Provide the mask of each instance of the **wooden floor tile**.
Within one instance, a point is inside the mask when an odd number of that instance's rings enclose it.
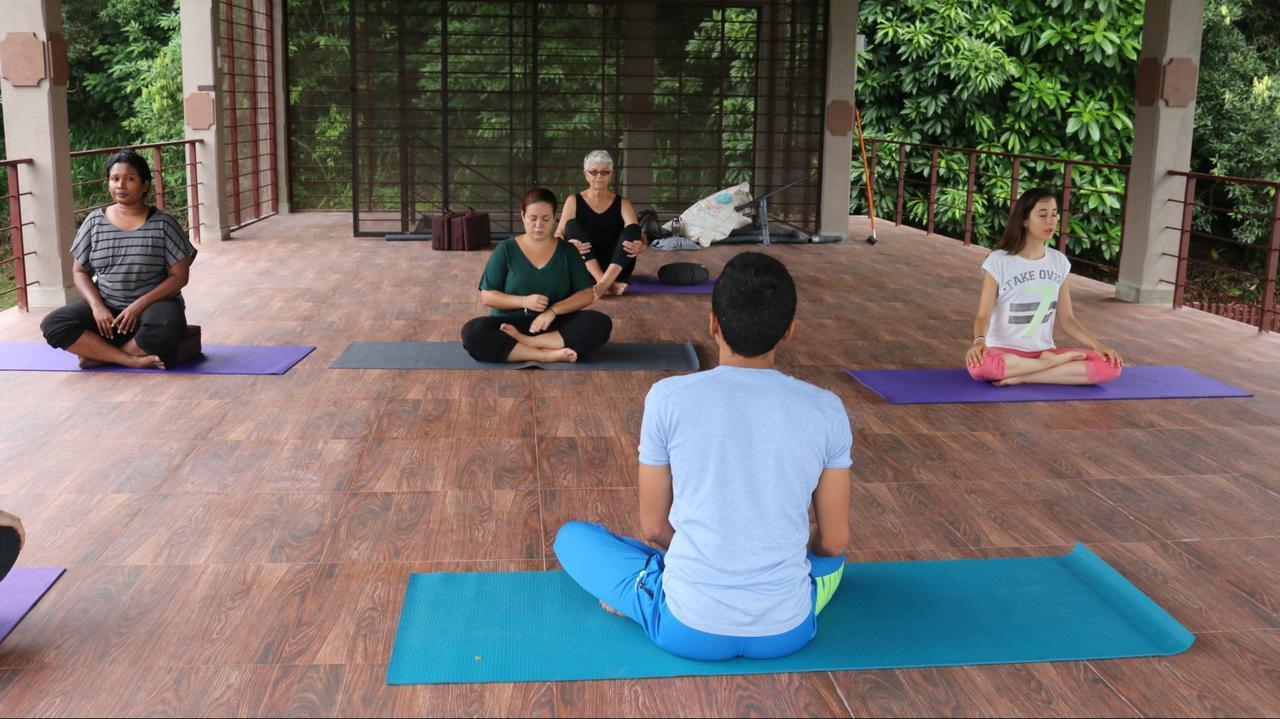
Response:
[[[365,449],[355,478],[348,487],[349,491],[395,492],[412,491],[520,489],[537,488],[536,449],[533,439],[496,439],[465,438],[461,439],[373,439]]]
[[[1280,617],[1280,564],[1274,560],[1280,550],[1280,536],[1271,538],[1210,540],[1175,542],[1174,547],[1190,556],[1213,573],[1229,582],[1274,616]]]
[[[1099,661],[1089,662],[1105,680],[1142,714],[1149,716],[1191,717],[1196,716],[1274,716],[1280,713],[1280,682],[1275,681],[1280,669],[1280,631],[1219,633],[1198,635],[1195,645],[1185,653],[1169,657]]]
[[[1280,497],[1246,476],[1155,477],[1088,481],[1085,486],[1152,530],[1161,537],[1168,540],[1280,536]]]
[[[538,479],[542,488],[622,488],[638,486],[638,438],[596,437],[549,437],[538,441]]]
[[[850,716],[827,672],[810,673],[737,676],[686,677],[619,681],[568,682],[555,685],[561,716],[598,716],[605,715],[650,717],[699,716],[766,717],[788,716],[845,717]]]
[[[327,717],[336,716],[345,674],[341,665],[283,665],[278,668],[259,711],[262,716],[273,717]]]
[[[342,700],[337,712],[339,716],[381,716],[404,717],[433,716],[494,716],[557,717],[554,686],[549,683],[387,686],[387,665],[383,664],[347,665]]]
[[[855,716],[963,716],[1058,717],[1139,716],[1136,712],[1084,662],[1064,663],[926,668],[832,673],[834,681]]]

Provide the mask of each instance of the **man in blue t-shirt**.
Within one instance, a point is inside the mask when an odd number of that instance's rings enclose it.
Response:
[[[784,264],[765,254],[746,252],[727,263],[714,288],[709,329],[719,346],[720,366],[708,371],[657,381],[646,397],[639,449],[640,525],[647,543],[614,535],[598,524],[571,521],[559,529],[554,550],[565,571],[609,609],[638,622],[657,645],[674,654],[700,660],[781,657],[799,650],[816,635],[817,617],[839,584],[849,532],[851,430],[843,404],[834,394],[774,370],[776,347],[793,336],[797,290]]]

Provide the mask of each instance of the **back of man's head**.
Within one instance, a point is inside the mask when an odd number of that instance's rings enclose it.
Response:
[[[745,252],[739,254],[726,264],[715,283],[712,299],[712,310],[718,321],[723,338],[734,354],[744,357],[757,357],[773,350],[786,334],[794,318],[797,301],[794,281],[783,263],[765,254],[754,252]]]

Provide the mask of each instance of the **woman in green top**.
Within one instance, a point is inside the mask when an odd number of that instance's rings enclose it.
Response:
[[[553,236],[557,203],[556,195],[544,188],[533,188],[522,199],[522,217],[526,233],[500,243],[489,259],[479,285],[481,302],[492,309],[490,316],[475,318],[463,326],[461,334],[464,346],[473,358],[482,362],[515,362],[534,361],[575,362],[608,342],[612,327],[611,319],[602,313],[583,309],[594,301],[594,281],[579,253],[568,243]]]

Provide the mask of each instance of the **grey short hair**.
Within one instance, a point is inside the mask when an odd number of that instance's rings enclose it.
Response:
[[[584,171],[588,170],[592,164],[604,163],[609,169],[613,169],[614,162],[610,154],[604,150],[594,150],[586,155],[583,162],[583,167]]]

